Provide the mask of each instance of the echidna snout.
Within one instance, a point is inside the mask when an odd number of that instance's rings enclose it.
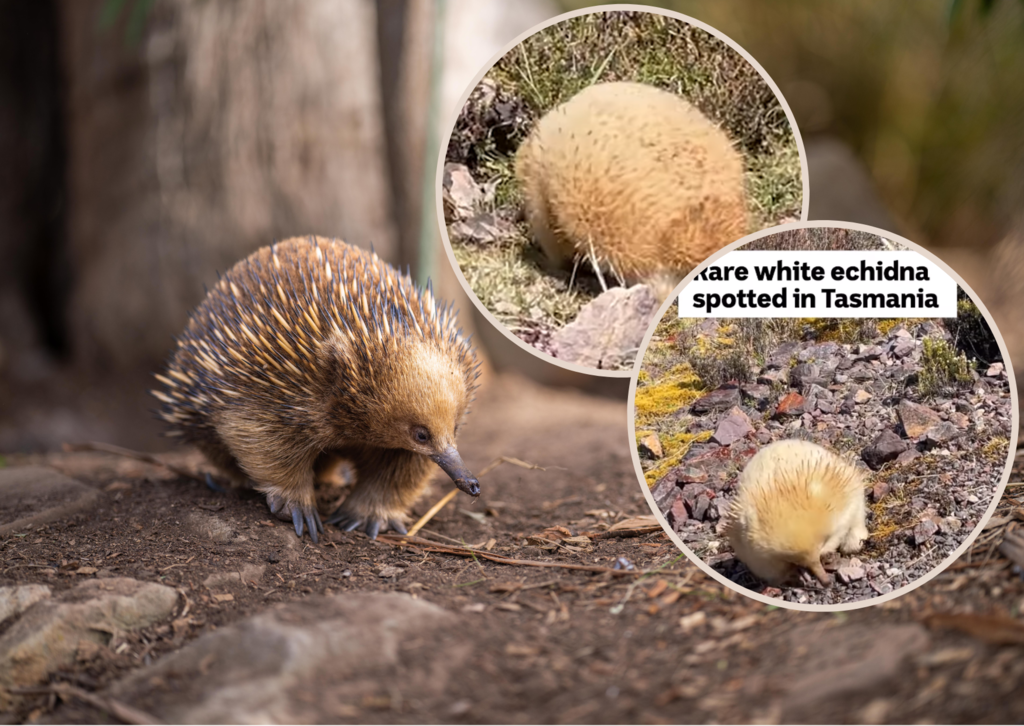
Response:
[[[459,453],[455,447],[451,446],[442,452],[429,457],[445,471],[460,490],[474,497],[479,496],[480,492],[479,482],[468,469],[463,462]]]

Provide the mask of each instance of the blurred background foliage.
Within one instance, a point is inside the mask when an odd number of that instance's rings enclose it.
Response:
[[[805,140],[827,135],[843,139],[867,166],[888,208],[915,241],[936,246],[991,244],[1003,235],[1024,201],[1024,4],[1018,0],[904,0],[896,3],[871,0],[677,0],[647,4],[684,13],[726,33],[752,54],[778,84],[791,107]],[[566,10],[597,4],[566,0]]]

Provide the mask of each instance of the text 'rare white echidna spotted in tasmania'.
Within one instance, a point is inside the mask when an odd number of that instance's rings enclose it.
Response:
[[[807,568],[824,585],[829,586],[829,578],[821,562],[821,556],[838,550],[844,553],[858,552],[868,535],[866,526],[865,479],[855,467],[822,447],[809,441],[790,439],[776,442],[761,449],[748,463],[739,478],[737,495],[729,508],[726,532],[735,554],[754,574],[772,585],[782,584],[799,567]]]
[[[349,530],[361,528],[372,537],[387,526],[403,534],[405,515],[428,481],[435,461],[462,491],[477,497],[480,485],[465,466],[456,447],[456,435],[468,411],[476,386],[478,363],[473,348],[458,328],[452,307],[439,307],[428,286],[425,291],[375,255],[339,241],[309,237],[291,239],[260,249],[228,270],[193,313],[160,381],[165,389],[152,392],[163,404],[158,415],[172,426],[171,434],[194,444],[233,482],[254,484],[277,516],[292,522],[299,537],[307,527],[314,542],[323,529],[314,498],[314,470],[328,458],[346,458],[356,470],[356,486],[328,521]]]
[[[565,267],[580,259],[588,259],[599,274],[608,273],[625,284],[647,283],[662,300],[690,270],[716,251],[746,234],[748,228],[743,159],[726,134],[689,102],[674,94],[642,83],[610,82],[591,85],[543,117],[519,149],[516,160],[516,174],[524,194],[527,221],[551,264]]]

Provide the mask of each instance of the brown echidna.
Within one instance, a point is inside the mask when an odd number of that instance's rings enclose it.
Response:
[[[729,509],[726,522],[726,533],[735,554],[757,576],[773,585],[781,584],[791,575],[795,567],[806,567],[827,587],[829,580],[820,559],[821,555],[839,550],[846,553],[858,552],[869,533],[865,525],[866,511],[864,478],[858,470],[833,453],[810,441],[787,439],[773,443],[759,451],[747,464],[739,478],[737,493]]]
[[[525,202],[525,213],[533,234],[551,264],[564,267],[579,259],[589,259],[599,273],[610,272],[626,284],[647,283],[662,300],[691,269],[716,251],[748,233],[743,159],[726,134],[683,98],[653,86],[625,81],[593,84],[542,117],[517,152],[515,171]]]
[[[172,426],[170,433],[196,445],[216,467],[236,483],[249,481],[266,496],[272,513],[292,522],[299,537],[307,527],[314,542],[323,529],[314,498],[314,469],[323,456],[349,459],[356,471],[356,486],[328,521],[349,530],[360,528],[374,538],[383,526],[404,533],[404,517],[430,477],[431,460],[440,466],[462,491],[477,497],[480,485],[464,464],[456,447],[456,436],[475,392],[478,365],[473,348],[457,327],[452,307],[438,307],[428,286],[424,291],[374,254],[338,241],[312,237],[291,239],[260,249],[234,266],[218,282],[192,315],[164,374],[156,377],[166,388],[152,393],[163,403],[158,415]]]

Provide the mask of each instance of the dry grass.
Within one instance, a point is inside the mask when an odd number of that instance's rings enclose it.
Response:
[[[493,107],[483,108],[467,102],[449,142],[447,160],[468,165],[477,182],[495,188],[490,210],[513,222],[522,203],[513,172],[515,150],[541,116],[594,82],[637,81],[668,90],[687,99],[726,131],[743,154],[750,202],[750,229],[762,228],[800,215],[802,192],[799,153],[786,116],[770,88],[746,60],[714,36],[683,22],[648,13],[614,11],[581,16],[558,24],[530,37],[497,62],[484,80],[497,86],[498,101],[515,110],[514,119],[496,128],[488,115]],[[557,330],[573,319],[581,308],[602,290],[587,266],[582,264],[570,289],[570,275],[548,272],[524,222],[515,222],[515,233],[499,243],[473,244],[451,239],[459,266],[481,302],[510,330]]]

